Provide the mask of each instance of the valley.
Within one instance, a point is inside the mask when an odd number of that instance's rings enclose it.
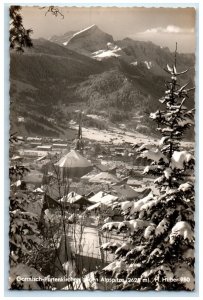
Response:
[[[66,33],[71,38],[64,42],[64,36],[52,37],[50,41],[43,39],[34,40],[34,47],[28,50],[22,55],[11,53],[10,75],[11,81],[10,95],[11,103],[11,131],[19,131],[19,134],[44,135],[64,137],[65,131],[69,131],[68,122],[72,119],[71,114],[79,108],[86,114],[94,114],[106,118],[115,125],[119,123],[128,124],[136,114],[142,117],[141,133],[145,127],[147,134],[155,135],[155,128],[149,124],[148,116],[150,111],[154,111],[159,107],[158,100],[164,92],[164,82],[168,76],[164,69],[167,64],[173,63],[173,53],[150,42],[139,42],[127,38],[120,41],[114,41],[112,37],[94,25],[77,33]],[[183,81],[187,80],[191,87],[194,83],[194,55],[178,54],[178,65],[180,70],[189,69],[188,75],[183,75]],[[193,108],[194,96],[187,105]],[[24,124],[18,122],[18,117],[24,117]],[[188,138],[193,138],[195,134],[191,132]],[[36,115],[41,119],[36,121]],[[107,57],[105,51],[109,52]],[[112,53],[120,55],[109,55]]]

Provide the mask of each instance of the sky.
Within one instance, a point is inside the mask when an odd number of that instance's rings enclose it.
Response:
[[[64,19],[59,15],[56,17],[49,13],[45,17],[46,8],[42,9],[36,6],[34,7],[23,7],[22,13],[24,21],[25,28],[32,28],[34,32],[32,36],[34,38],[38,38],[42,37],[47,39],[54,35],[61,35],[69,31],[78,31],[95,24],[102,30],[112,35],[115,41],[127,37],[137,40],[150,41],[163,47],[169,47],[170,50],[174,51],[176,42],[178,42],[178,48],[179,52],[190,53],[195,51],[195,8],[155,8],[133,7],[126,8],[122,7],[70,7],[60,7],[60,12],[64,15]]]

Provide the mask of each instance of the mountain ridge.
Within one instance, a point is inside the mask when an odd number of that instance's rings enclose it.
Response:
[[[172,52],[166,47],[163,48],[157,45],[150,41],[140,41],[132,39],[128,37],[121,40],[114,41],[113,37],[110,35],[105,33],[99,29],[97,25],[93,25],[78,32],[74,33],[72,39],[70,38],[68,43],[66,43],[65,47],[76,52],[81,54],[95,59],[100,61],[105,60],[109,60],[113,58],[120,58],[126,62],[135,66],[135,67],[140,64],[144,64],[147,68],[152,70],[156,74],[160,75],[165,76],[165,73],[163,69],[165,67],[166,63],[171,64],[174,62],[174,52]],[[186,65],[194,67],[195,61],[195,56],[192,54],[181,54],[177,53],[177,59],[179,59],[179,66],[182,70],[185,64]],[[64,46],[59,36],[57,36],[57,43],[58,43]],[[99,36],[100,43],[98,45],[98,40],[95,36],[95,31],[97,36]],[[82,42],[78,44],[76,39],[82,39]],[[192,77],[194,77],[194,73],[193,71]],[[54,39],[51,40],[55,43]],[[99,33],[102,32],[102,35]],[[85,37],[85,42],[84,39],[84,35]]]

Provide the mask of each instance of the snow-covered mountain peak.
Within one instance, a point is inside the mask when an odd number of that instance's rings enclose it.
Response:
[[[83,34],[88,32],[94,30],[98,29],[97,25],[94,24],[90,26],[79,31],[74,34],[73,34],[72,38],[80,35],[84,35]]]
[[[106,59],[112,57],[118,57],[122,55],[118,53],[122,50],[122,49],[113,43],[109,42],[106,45],[106,49],[99,50],[92,53],[92,57],[97,60],[98,60],[102,61],[100,60]]]
[[[98,27],[98,26],[94,24],[81,30],[73,34],[72,38],[68,41],[71,42],[73,40],[80,38],[85,38],[83,37],[89,36],[93,34],[100,34],[100,32],[102,32]]]
[[[107,47],[107,43],[111,43],[109,45],[114,42],[112,36],[102,31],[98,26],[94,24],[77,32],[74,33],[70,39],[62,43],[65,47],[66,46],[71,49],[84,55],[91,56],[92,52],[98,51],[100,49],[106,49]]]

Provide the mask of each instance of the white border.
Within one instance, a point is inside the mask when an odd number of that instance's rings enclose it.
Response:
[[[201,254],[203,253],[201,230],[203,227],[202,221],[203,217],[202,211],[203,211],[202,205],[203,199],[201,199],[202,193],[200,189],[202,182],[202,168],[203,154],[201,130],[203,118],[202,103],[203,102],[202,93],[202,60],[201,53],[203,53],[202,44],[202,20],[203,16],[202,11],[202,5],[201,0],[195,1],[188,0],[180,1],[152,1],[148,0],[138,1],[134,0],[120,1],[112,0],[94,1],[82,0],[78,1],[70,0],[66,2],[56,0],[52,2],[47,0],[39,1],[22,0],[18,1],[14,0],[15,1],[0,1],[0,8],[1,16],[0,21],[1,45],[0,49],[1,75],[1,86],[0,91],[1,95],[0,102],[0,118],[1,122],[0,131],[0,137],[1,145],[0,149],[1,153],[0,158],[1,173],[0,182],[0,189],[1,193],[0,204],[0,235],[1,239],[0,252],[0,264],[1,268],[0,277],[0,299],[13,299],[14,295],[11,297],[4,297],[4,274],[3,270],[4,262],[4,211],[4,189],[4,145],[3,147],[4,139],[4,70],[3,66],[4,60],[4,47],[3,43],[4,29],[4,4],[14,4],[19,5],[28,4],[32,5],[43,4],[54,4],[63,6],[66,5],[82,4],[78,6],[91,6],[108,6],[112,4],[112,6],[128,6],[130,3],[141,6],[146,4],[151,6],[155,5],[166,6],[172,4],[176,6],[180,5],[189,6],[199,4],[199,21],[200,19],[199,28],[199,66],[201,66],[199,69],[199,107],[196,113],[199,117],[199,134],[198,138],[199,146],[199,150],[196,151],[199,155],[197,163],[199,167],[199,220],[197,220],[199,229],[199,257],[200,261],[199,268],[199,297],[186,297],[188,299],[203,298],[203,285],[200,283],[203,279],[203,267],[201,258]],[[68,292],[62,297],[53,297],[59,299],[76,298],[74,297],[69,297]],[[145,295],[139,297],[135,294],[136,299],[147,299],[152,298]],[[36,299],[36,297],[30,297],[26,296],[26,298],[32,299]],[[170,298],[170,292],[167,297],[168,299],[172,299],[175,297]],[[44,298],[42,291],[40,298]],[[177,297],[179,299],[185,299],[185,297]],[[93,292],[94,298],[96,298],[95,292]],[[159,298],[159,292],[157,294],[156,298]],[[114,299],[114,297],[108,297],[108,299]],[[132,299],[132,297],[123,297],[126,298]],[[23,296],[19,294],[20,299]],[[50,297],[55,296],[50,294]],[[76,296],[78,298],[84,298]]]

